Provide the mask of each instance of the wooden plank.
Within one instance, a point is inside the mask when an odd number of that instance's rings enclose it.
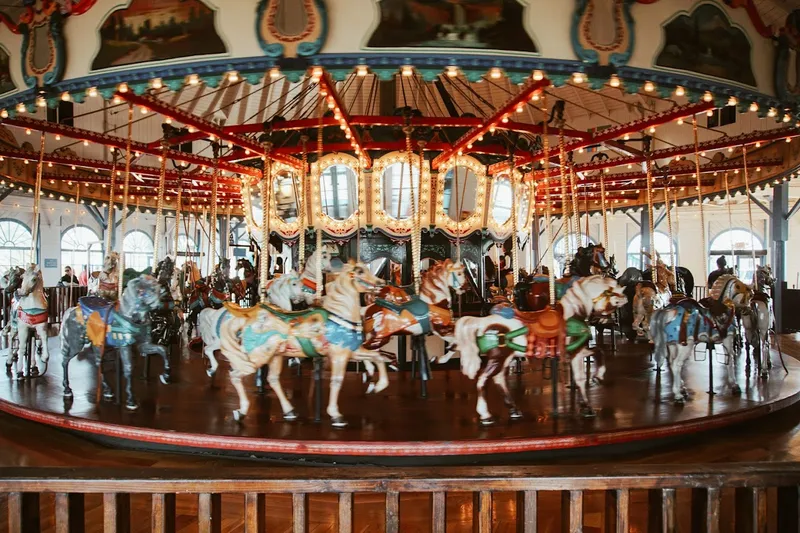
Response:
[[[765,487],[757,487],[752,489],[754,501],[754,506],[756,510],[755,516],[756,520],[753,530],[756,533],[767,533],[768,526],[767,505],[767,492]]]
[[[616,533],[629,533],[629,516],[630,494],[628,489],[620,489],[613,491],[606,491],[606,494],[613,494],[614,507],[610,509],[607,505],[606,514],[607,516],[613,512],[614,520],[614,528],[609,527],[605,528],[607,532],[616,531]]]
[[[152,495],[151,526],[152,533],[174,533],[176,529],[176,498],[175,494],[168,494],[158,493]]]
[[[762,487],[747,487],[736,489],[735,498],[735,533],[766,533],[767,529],[767,506],[766,489]]]
[[[800,531],[800,486],[795,485],[778,488],[777,511],[777,515],[778,531]]]
[[[579,490],[572,490],[568,491],[564,490],[562,494],[561,513],[562,511],[561,531],[565,533],[582,533],[583,529],[583,492]]]
[[[386,523],[385,530],[386,533],[399,533],[399,492],[386,492],[385,519]]]
[[[648,491],[648,525],[647,529],[648,533],[663,533],[663,528],[662,517],[663,501],[661,491],[660,489],[652,489]]]
[[[221,494],[201,493],[198,498],[198,529],[199,533],[221,533]]]
[[[339,514],[338,529],[339,533],[353,533],[353,493],[339,493]]]
[[[294,493],[292,496],[293,512],[292,510],[293,522],[293,533],[306,533],[308,530],[308,495],[304,493]]]
[[[56,533],[82,533],[85,529],[85,523],[84,494],[57,493],[55,497],[55,529]]]
[[[663,533],[676,533],[676,489],[662,489],[662,529]]]
[[[245,493],[245,533],[265,533],[266,529],[265,524],[266,520],[265,509],[265,497],[263,494],[252,492]]]
[[[9,533],[24,533],[33,532],[37,533],[40,531],[39,510],[39,495],[36,493],[27,493],[13,492],[8,495],[8,527]]]
[[[516,529],[517,533],[537,533],[537,523],[538,519],[537,506],[538,492],[529,490],[527,491],[521,491],[517,493],[516,518]]]
[[[447,516],[446,511],[446,493],[442,492],[434,492],[432,495],[432,522],[431,529],[432,533],[446,533],[446,520]]]
[[[130,533],[130,495],[121,493],[105,493],[103,499],[104,527],[104,533]]]
[[[473,493],[473,533],[491,533],[492,527],[492,493],[489,491],[481,491]]]

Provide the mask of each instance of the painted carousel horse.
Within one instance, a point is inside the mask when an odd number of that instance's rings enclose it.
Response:
[[[382,289],[375,300],[365,309],[364,318],[365,349],[376,350],[387,344],[394,335],[408,334],[416,337],[433,333],[449,344],[453,344],[454,340],[452,336],[454,325],[451,308],[451,288],[458,294],[462,294],[467,283],[463,264],[447,259],[431,266],[422,276],[419,295],[409,295],[404,289],[392,286]],[[388,386],[388,376],[384,362],[378,362],[379,380],[373,392],[379,392]]]
[[[770,266],[757,266],[756,275],[756,284],[759,290],[755,292],[750,302],[749,307],[742,310],[741,318],[745,331],[745,344],[747,355],[747,368],[749,372],[750,350],[752,346],[757,370],[762,378],[767,378],[772,365],[770,355],[770,333],[775,333],[772,328],[773,318],[771,302],[775,287],[775,281]]]
[[[243,270],[242,282],[244,289],[244,298],[251,307],[258,302],[259,295],[258,278],[258,273],[255,268],[249,260],[245,258],[238,258],[236,265],[236,271]]]
[[[506,370],[516,353],[522,353],[531,358],[564,358],[570,362],[584,414],[592,414],[585,388],[586,375],[583,359],[592,353],[588,346],[591,334],[587,321],[591,315],[609,315],[626,302],[626,298],[617,282],[612,278],[596,275],[576,279],[561,297],[557,307],[535,312],[522,312],[509,305],[495,306],[488,317],[462,317],[455,325],[455,340],[461,355],[461,372],[471,379],[477,379],[478,400],[476,409],[482,425],[494,423],[484,395],[484,386],[489,379],[493,380],[503,393],[511,418],[520,418],[523,414],[516,406],[506,383]],[[593,379],[601,381],[605,373],[605,367],[599,352],[594,354],[598,364]]]
[[[608,275],[613,266],[613,261],[606,260],[605,249],[602,244],[590,244],[585,247],[578,247],[577,251],[574,257],[570,262],[569,269],[571,275],[583,277],[593,275]]]
[[[332,282],[327,284],[322,306],[292,313],[265,306],[243,309],[227,303],[233,317],[220,326],[221,352],[231,364],[231,381],[239,396],[240,406],[233,414],[236,420],[242,419],[249,410],[249,402],[242,382],[243,378],[256,372],[258,368],[269,364],[268,382],[280,401],[284,419],[292,420],[297,418],[294,408],[287,398],[280,384],[283,357],[324,358],[331,362],[330,396],[327,411],[334,427],[343,427],[347,424],[338,407],[338,398],[348,361],[361,349],[363,339],[359,301],[361,293],[373,292],[381,287],[384,282],[372,274],[367,266],[348,262]]]
[[[193,329],[197,326],[198,315],[202,309],[210,307],[214,309],[222,308],[223,303],[230,300],[235,291],[239,291],[238,297],[241,293],[241,284],[235,285],[229,277],[230,265],[229,259],[223,259],[221,263],[216,266],[211,276],[195,282],[193,289],[188,299],[187,334],[191,341]]]
[[[209,361],[209,367],[206,372],[211,377],[215,374],[218,367],[218,362],[215,355],[216,350],[220,350],[220,342],[219,333],[221,325],[234,315],[224,306],[220,309],[206,308],[201,311],[198,318],[197,331],[203,343],[203,353]],[[279,309],[286,311],[291,311],[294,304],[304,303],[306,298],[300,279],[296,272],[292,270],[285,274],[268,282],[267,289],[267,296],[269,303]]]
[[[121,300],[113,303],[98,297],[83,297],[79,299],[79,305],[66,310],[63,317],[60,335],[63,372],[64,398],[72,398],[73,394],[69,382],[68,366],[71,359],[87,348],[92,348],[96,364],[101,365],[104,352],[109,349],[118,350],[126,381],[126,406],[130,411],[138,408],[132,389],[133,357],[133,348],[138,347],[140,353],[145,354],[151,353],[166,357],[166,350],[162,347],[151,343],[151,324],[149,318],[150,313],[162,307],[163,288],[156,278],[145,275],[130,281],[126,287]],[[103,395],[107,400],[114,397],[103,375],[102,384]]]
[[[8,349],[6,365],[6,373],[12,376],[12,371],[18,359],[17,332],[16,327],[12,327],[15,321],[15,316],[17,312],[18,304],[16,293],[20,286],[25,272],[24,268],[18,266],[9,268],[0,278],[0,289],[2,289],[4,294],[4,302],[8,304],[1,310],[4,314],[3,321],[7,323],[3,330],[3,334],[6,339],[6,345]]]
[[[695,345],[700,342],[711,343],[721,343],[726,355],[732,359],[727,371],[727,381],[734,395],[741,392],[736,380],[739,367],[739,352],[736,348],[736,308],[748,306],[751,295],[749,287],[733,276],[727,275],[717,279],[708,298],[703,303],[687,298],[655,311],[650,324],[650,333],[653,339],[656,365],[659,370],[666,359],[672,372],[672,390],[675,403],[682,404],[688,396],[681,374],[686,362],[690,360],[695,350]]]
[[[155,270],[154,275],[162,288],[161,297],[161,306],[150,313],[150,319],[152,324],[151,333],[152,342],[165,347],[164,370],[160,377],[163,383],[168,383],[170,374],[169,348],[179,337],[182,324],[180,315],[173,294],[172,289],[175,270],[174,263],[171,257],[167,256],[159,262]]]
[[[331,269],[331,260],[333,256],[333,250],[327,246],[323,246],[319,251],[315,251],[306,259],[304,268],[301,274],[301,281],[305,295],[307,305],[312,305],[316,297],[317,284],[323,281],[316,279],[317,263],[320,263],[319,269],[323,272],[329,272]]]
[[[22,281],[16,293],[16,310],[11,316],[11,336],[18,336],[18,349],[23,353],[23,359],[34,356],[28,352],[30,335],[35,332],[39,345],[36,349],[36,362],[30,369],[31,377],[39,374],[39,365],[44,365],[45,370],[49,357],[49,351],[47,339],[48,319],[48,305],[44,289],[42,274],[38,265],[30,264],[22,275]],[[20,378],[24,375],[22,369],[13,368],[13,372]],[[18,354],[12,357],[13,366],[17,366]]]
[[[97,296],[110,301],[116,301],[118,296],[118,276],[119,254],[116,252],[110,252],[104,259],[103,266],[97,277],[92,276],[89,283],[87,294],[91,296]]]

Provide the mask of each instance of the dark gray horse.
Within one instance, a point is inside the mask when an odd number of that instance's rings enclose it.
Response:
[[[105,351],[118,350],[126,379],[127,407],[130,411],[138,408],[132,389],[133,350],[136,346],[141,354],[157,354],[166,359],[166,352],[164,347],[152,343],[149,313],[162,305],[162,295],[163,289],[156,279],[148,275],[143,275],[129,282],[124,291],[118,306],[101,298],[87,296],[79,299],[79,305],[68,309],[64,314],[60,333],[63,373],[64,398],[71,398],[73,393],[69,385],[68,366],[71,359],[87,348],[91,348],[97,365],[102,365],[101,357]],[[107,399],[113,398],[113,394],[103,375],[102,382],[103,396]]]

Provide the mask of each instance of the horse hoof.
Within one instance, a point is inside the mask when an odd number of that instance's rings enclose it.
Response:
[[[283,419],[287,421],[293,421],[298,419],[298,414],[293,410],[283,414]]]
[[[587,418],[591,418],[596,417],[596,413],[594,409],[587,405],[581,408],[580,413],[582,417]]]
[[[169,374],[162,374],[160,375],[159,376],[159,380],[160,380],[162,384],[167,385],[170,383],[170,378]]]
[[[495,422],[494,418],[490,416],[489,416],[485,418],[481,418],[479,422],[481,426],[490,426],[494,424]]]
[[[738,384],[733,386],[732,387],[732,394],[735,395],[741,395],[741,389],[739,385]]]
[[[363,372],[361,378],[362,376],[362,384],[367,382],[368,378],[368,376],[366,372]]]
[[[376,388],[374,383],[372,382],[370,382],[367,388],[366,393],[366,394],[370,394],[374,393]]]
[[[38,367],[34,366],[33,366],[30,371],[30,377],[36,377],[40,374],[39,373]]]
[[[677,406],[682,406],[685,404],[685,400],[683,396],[679,396],[674,399],[674,404]]]
[[[114,395],[112,392],[108,391],[109,392],[103,392],[103,394],[102,396],[104,400],[109,401],[110,401],[114,399]]]
[[[139,407],[137,403],[136,402],[128,401],[125,406],[128,411],[136,411]]]
[[[215,374],[215,370],[209,369],[206,370],[207,375],[209,378],[213,378]]]
[[[760,378],[764,380],[770,379],[769,378],[769,373],[767,372],[763,372],[760,374]]]
[[[523,412],[516,408],[512,408],[509,412],[509,418],[513,420],[523,419]]]
[[[16,376],[16,380],[19,381],[20,381],[24,380],[24,376],[23,372],[17,372]]]
[[[233,410],[233,417],[236,422],[242,422],[245,416],[246,415],[242,414],[240,410],[236,409],[237,410]]]
[[[65,389],[64,393],[63,394],[64,399],[72,399],[73,397],[73,393],[71,389]]]
[[[592,385],[599,385],[603,383],[603,379],[596,376],[593,376],[590,381]]]
[[[337,416],[339,417],[332,417],[331,421],[331,425],[336,428],[343,428],[348,426],[348,425],[347,421],[341,416]]]

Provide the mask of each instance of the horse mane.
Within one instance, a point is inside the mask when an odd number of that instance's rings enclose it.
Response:
[[[448,300],[450,293],[446,278],[448,268],[452,263],[448,258],[447,260],[435,262],[423,275],[420,285],[420,295],[425,294],[435,305],[439,293],[446,296]]]
[[[729,281],[733,280],[737,280],[736,276],[728,274],[720,276],[717,278],[709,291],[709,297],[716,300],[720,298],[728,284]]]
[[[352,266],[346,265],[343,271],[332,281],[325,286],[326,292],[322,307],[332,314],[349,321],[355,321],[359,320],[360,312],[358,293],[354,286],[351,278],[347,275],[348,269],[352,271]]]
[[[583,285],[589,281],[599,277],[596,275],[578,278],[565,293],[562,297],[560,301],[562,305],[567,304],[577,311],[575,315],[580,315],[588,317],[591,312],[591,308],[587,309],[584,302],[589,298]]]

